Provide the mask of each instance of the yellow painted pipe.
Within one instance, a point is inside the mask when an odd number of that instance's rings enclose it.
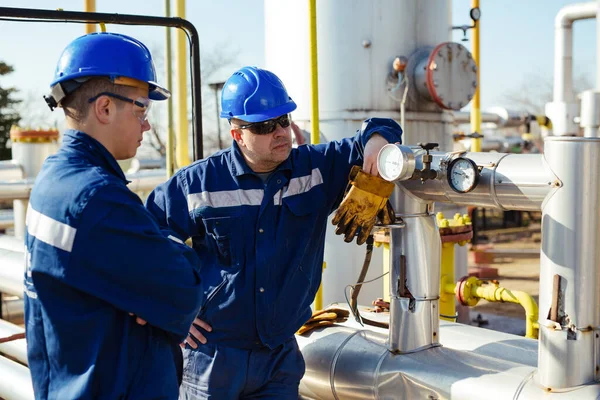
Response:
[[[182,29],[178,29],[176,35],[176,77],[177,87],[176,91],[177,97],[177,119],[176,156],[177,167],[180,168],[189,165],[190,161],[188,143],[188,125],[187,102],[187,52],[186,37],[185,33]],[[176,0],[175,11],[175,16],[185,19],[185,0]]]
[[[96,12],[96,9],[95,0],[85,0],[85,12]],[[94,24],[86,24],[86,34],[90,34],[91,33],[96,32],[96,25]]]
[[[309,7],[310,57],[311,89],[311,144],[318,144],[320,139],[319,118],[318,82],[317,32],[316,3],[316,0],[309,0]]]
[[[472,37],[473,41],[472,50],[473,58],[477,68],[476,75],[477,87],[472,101],[471,116],[471,132],[481,134],[481,120],[480,97],[481,86],[480,73],[480,24],[480,20],[474,22],[474,27],[472,30]],[[471,142],[471,151],[476,152],[481,152],[481,138],[473,138]],[[472,0],[472,8],[479,8],[479,0]]]
[[[166,150],[166,163],[167,179],[174,175],[174,144],[175,142],[173,126],[173,101],[167,101],[167,127]],[[172,90],[172,57],[171,34],[171,27],[165,27],[165,64],[166,84],[168,89]],[[171,17],[171,0],[165,0],[165,17]]]
[[[318,85],[317,41],[317,31],[316,8],[316,0],[309,0],[309,26],[310,58],[311,88],[311,144],[318,144],[320,136],[319,119]],[[323,289],[321,284],[315,297],[315,310],[319,310],[323,308]],[[325,263],[323,263],[323,271],[325,268]]]
[[[439,304],[440,319],[453,322],[456,322],[456,311],[454,290],[448,293],[445,289],[450,284],[454,289],[454,267],[455,247],[455,243],[448,242],[442,244],[441,259],[440,299]]]
[[[538,306],[534,299],[527,293],[520,291],[512,291],[494,284],[486,284],[482,285],[481,283],[472,286],[471,291],[472,295],[478,298],[484,299],[491,302],[509,302],[519,304],[523,307],[526,313],[526,337],[531,338],[538,338],[539,325],[538,322]]]

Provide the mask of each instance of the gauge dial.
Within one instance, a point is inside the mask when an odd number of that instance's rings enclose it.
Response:
[[[475,162],[467,158],[459,157],[451,161],[448,168],[448,183],[453,190],[459,193],[465,193],[469,192],[475,188],[479,181],[479,171]]]
[[[414,171],[415,167],[414,155],[412,151],[409,147],[396,144],[388,144],[381,149],[378,155],[378,167],[380,175],[386,180],[393,182],[407,179],[411,177]]]

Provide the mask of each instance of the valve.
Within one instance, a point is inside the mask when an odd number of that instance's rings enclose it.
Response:
[[[422,156],[423,168],[422,170],[415,169],[411,179],[420,179],[423,184],[425,180],[433,180],[437,178],[437,171],[430,168],[433,157],[428,153],[435,148],[438,147],[438,143],[418,143],[418,147],[419,146],[427,153]]]

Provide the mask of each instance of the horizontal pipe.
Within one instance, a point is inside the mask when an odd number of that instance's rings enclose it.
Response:
[[[0,235],[0,249],[9,250],[15,252],[23,252],[25,249],[24,240],[11,235]]]
[[[23,299],[17,298],[12,299],[2,298],[2,302],[1,306],[2,310],[2,318],[7,321],[12,322],[16,321],[20,322],[23,321],[24,313],[24,303]]]
[[[8,400],[30,400],[34,399],[34,395],[33,390],[31,376],[28,368],[8,359],[4,357],[0,356],[0,398]]]
[[[24,274],[24,253],[11,251],[10,250],[0,249],[0,292],[16,296],[22,298],[24,288],[23,284]]]
[[[557,184],[556,178],[548,168],[541,154],[468,153],[461,154],[467,158],[472,159],[481,169],[479,182],[476,188],[468,193],[457,193],[450,188],[447,178],[447,153],[433,152],[432,169],[439,171],[437,179],[424,181],[418,180],[407,180],[398,183],[407,189],[414,195],[426,201],[450,202],[459,205],[468,205],[512,210],[539,211],[544,200]],[[421,157],[417,157],[417,168],[422,169]]]
[[[7,355],[20,363],[26,366],[28,365],[26,343],[25,338],[16,340],[0,344],[0,353]],[[0,338],[8,337],[15,334],[23,333],[24,329],[0,318]]]
[[[520,291],[512,291],[502,287],[492,284],[486,284],[484,285],[478,284],[473,286],[472,291],[473,296],[492,302],[509,302],[519,304],[522,306],[526,314],[526,337],[531,338],[538,338],[538,333],[537,323],[538,319],[538,307],[534,299],[527,293]]]
[[[128,186],[133,192],[143,192],[150,191],[158,185],[166,180],[166,171],[163,169],[157,169],[153,170],[144,170],[131,174],[127,175],[127,179],[132,182]],[[35,180],[30,178],[17,181],[0,181],[0,200],[23,200],[29,198]]]
[[[12,160],[8,160],[6,161],[0,161],[0,181],[20,180],[24,178],[24,171],[21,165],[16,162]]]

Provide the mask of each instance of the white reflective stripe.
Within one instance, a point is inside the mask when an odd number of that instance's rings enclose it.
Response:
[[[310,190],[314,187],[323,183],[323,179],[319,169],[317,168],[312,170],[311,175],[301,176],[302,177],[292,178],[290,181],[287,189],[283,195],[283,198],[304,193],[308,192]]]
[[[168,238],[175,242],[179,243],[180,244],[184,244],[184,242],[178,238],[174,236],[170,235],[168,235]]]
[[[188,209],[191,213],[192,210],[204,207],[220,208],[225,207],[232,207],[245,205],[256,206],[260,206],[264,195],[264,189],[253,189],[249,190],[237,189],[239,190],[195,193],[187,195]]]
[[[26,222],[28,233],[37,239],[43,242],[65,251],[71,252],[76,235],[77,229],[42,214],[35,210],[29,205],[26,218]]]
[[[282,204],[282,200],[283,190],[281,189],[277,192],[276,192],[273,198],[275,207],[276,206],[280,206]]]

